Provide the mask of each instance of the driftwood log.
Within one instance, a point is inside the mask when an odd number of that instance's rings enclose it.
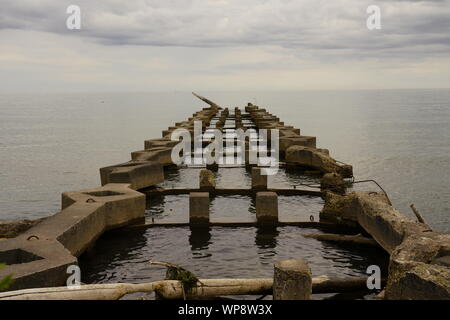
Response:
[[[192,92],[193,95],[203,101],[211,106],[211,107],[216,108],[222,108],[219,105],[212,101],[204,97],[199,95],[194,92]]]
[[[171,280],[165,280],[148,283],[136,284],[123,283],[115,284],[104,284],[82,285],[75,287],[57,287],[19,290],[0,293],[0,300],[117,300],[127,294],[142,292],[147,293],[155,292],[160,298],[167,299],[183,299],[184,293],[181,281]],[[200,284],[192,288],[187,297],[193,299],[204,298],[227,295],[260,295],[272,293],[273,278],[259,278],[257,279],[205,279],[199,280]],[[366,278],[333,279],[326,276],[312,278],[312,293],[329,293],[346,292],[367,289]]]
[[[379,246],[377,242],[373,239],[362,236],[358,234],[359,235],[350,235],[328,234],[305,234],[304,237],[317,239],[318,240],[334,242],[342,242],[361,245],[364,245]]]

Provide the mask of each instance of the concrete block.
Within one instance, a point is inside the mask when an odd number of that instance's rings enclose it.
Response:
[[[189,200],[189,220],[191,225],[205,225],[209,224],[209,206],[210,202],[209,197],[209,192],[191,192]]]
[[[211,191],[215,189],[216,185],[215,178],[213,172],[207,169],[202,169],[199,174],[199,182],[200,190],[209,191]]]
[[[256,197],[256,215],[258,224],[276,224],[278,221],[278,195],[274,192],[257,192]]]
[[[145,212],[145,195],[130,189],[128,184],[111,184],[98,188],[67,192],[62,195],[62,211],[44,220],[15,238],[0,242],[0,261],[4,260],[9,263],[4,269],[0,270],[0,278],[13,272],[15,280],[10,290],[38,287],[59,286],[64,284],[68,276],[66,268],[70,265],[77,264],[77,259],[86,249],[94,244],[104,231],[126,225],[143,219]]]
[[[164,174],[162,165],[155,161],[131,161],[126,163],[100,168],[101,184],[104,185],[110,183],[125,183],[130,184],[132,189],[136,190],[156,185],[164,181]]]
[[[285,137],[280,136],[279,141],[279,150],[280,152],[284,152],[291,146],[297,145],[298,146],[302,146],[314,148],[316,147],[316,137],[306,136],[283,136]]]
[[[162,147],[155,147],[145,150],[135,151],[131,153],[131,157],[133,161],[155,161],[164,166],[173,165],[171,154],[172,152],[172,148]]]
[[[267,175],[263,175],[262,173],[262,169],[258,167],[253,167],[251,168],[252,178],[252,189],[255,190],[266,190],[267,188]],[[246,162],[248,158],[249,157],[246,157]]]
[[[326,154],[317,150],[318,149],[303,146],[293,145],[288,148],[285,153],[285,162],[292,164],[296,164],[304,167],[313,168],[322,172],[323,173],[336,173],[340,174],[343,178],[348,178],[353,176],[352,166],[346,165],[341,165],[337,163],[334,159],[330,157]]]
[[[306,261],[302,259],[287,259],[276,262],[274,266],[273,300],[309,300],[312,293],[312,280],[311,271]]]
[[[173,141],[169,139],[149,139],[151,140],[146,140],[144,143],[144,149],[150,149],[154,147],[163,147],[170,148],[175,146],[180,142],[178,141]]]
[[[347,184],[346,183],[340,174],[336,173],[327,173],[322,176],[320,183],[321,187],[321,191],[325,191],[326,190],[331,191],[335,193],[341,194],[345,194]]]

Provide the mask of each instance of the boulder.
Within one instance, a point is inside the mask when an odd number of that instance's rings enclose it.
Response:
[[[325,153],[321,152],[314,148],[296,145],[294,145],[287,148],[285,155],[285,159],[287,163],[289,163],[312,168],[316,169],[324,173],[336,173],[340,174],[343,178],[348,178],[353,176],[352,166],[348,165],[341,165],[337,163],[335,159],[332,158]],[[280,141],[281,144],[281,138]]]
[[[202,190],[211,190],[215,189],[216,185],[215,178],[213,172],[207,169],[202,169],[199,174],[200,188]]]
[[[345,194],[347,184],[346,183],[340,174],[336,173],[325,173],[321,179],[321,189],[322,191],[326,190],[334,192],[340,194]]]

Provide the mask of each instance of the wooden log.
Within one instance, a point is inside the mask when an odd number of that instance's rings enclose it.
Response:
[[[0,293],[0,300],[115,300],[119,299],[126,294],[138,292],[152,292],[165,281],[160,281],[151,283],[135,284],[124,283],[114,284],[102,284],[84,285],[69,287],[55,287],[45,288],[27,289]]]
[[[29,289],[4,292],[0,293],[0,300],[117,300],[127,294],[140,292],[147,293],[156,292],[161,298],[168,299],[183,299],[183,289],[180,281],[172,280],[163,280],[154,282],[138,284],[123,283],[115,284],[103,284],[83,285],[76,287],[58,287]],[[192,288],[187,297],[190,298],[204,298],[223,295],[253,295],[272,294],[273,278],[258,278],[256,279],[201,279],[199,280],[203,285]],[[333,279],[326,276],[322,276],[312,278],[312,293],[329,293],[348,292],[367,289],[366,278]],[[385,283],[384,278],[381,283]]]
[[[204,97],[199,95],[194,92],[192,92],[193,95],[203,101],[211,106],[211,107],[216,108],[220,108],[220,106],[214,102]]]
[[[303,237],[309,238],[313,238],[318,240],[334,242],[341,242],[362,245],[364,245],[379,246],[377,242],[373,239],[362,236],[358,234],[359,235],[349,235],[329,234],[307,234]]]
[[[203,284],[196,287],[194,287],[187,293],[186,298],[204,298],[222,295],[248,295],[271,294],[272,291],[273,279],[269,278],[261,278],[259,279],[209,279],[199,280]],[[183,299],[183,291],[181,283],[182,282],[176,281],[167,285],[159,286],[155,291],[158,295],[160,297],[164,299]]]
[[[415,204],[411,204],[410,207],[415,215],[418,221],[423,224],[425,225],[432,230],[430,226],[426,223],[423,217],[414,205]]]
[[[367,289],[367,278],[349,278],[343,279],[335,278],[331,278],[327,276],[320,276],[312,279],[312,294],[327,293],[332,293],[353,292],[358,290],[362,290]],[[386,279],[382,278],[381,281],[383,287],[386,283]]]

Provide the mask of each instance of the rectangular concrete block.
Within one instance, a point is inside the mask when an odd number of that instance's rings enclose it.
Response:
[[[252,189],[255,190],[266,190],[267,188],[267,175],[262,175],[262,169],[257,167],[253,167],[251,173],[252,171]]]
[[[256,195],[256,215],[258,224],[274,224],[278,222],[278,195],[274,192],[258,192]]]
[[[294,146],[295,145],[308,147],[315,148],[316,146],[316,137],[310,136],[287,136],[283,137],[279,137],[279,148],[280,152],[285,152],[290,146]]]
[[[159,163],[163,166],[167,166],[173,164],[171,155],[172,151],[172,147],[152,147],[154,148],[143,150],[135,151],[131,153],[132,160],[139,161],[155,161]]]
[[[100,169],[101,183],[103,185],[110,183],[126,183],[130,184],[132,189],[137,190],[152,186],[164,182],[164,173],[162,165],[155,161],[150,161],[146,162],[142,161],[131,161],[129,162],[106,167]]]
[[[210,201],[208,192],[191,192],[189,200],[189,218],[190,224],[196,225],[209,224],[209,205]]]
[[[173,141],[169,139],[150,139],[145,141],[144,142],[144,147],[145,149],[149,149],[155,147],[173,147],[179,143],[179,141]]]
[[[287,259],[276,262],[274,266],[273,300],[309,300],[312,293],[312,280],[311,271],[306,260],[300,259]]]

